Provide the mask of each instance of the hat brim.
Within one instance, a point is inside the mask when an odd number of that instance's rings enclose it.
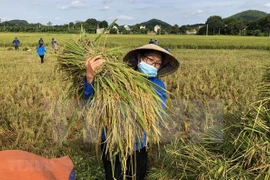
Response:
[[[160,69],[159,68],[158,75],[159,77],[166,76],[175,72],[179,68],[180,64],[179,62],[170,52],[163,48],[157,45],[153,44],[147,44],[132,50],[128,52],[125,56],[123,60],[128,63],[131,67],[136,68],[138,63],[137,57],[138,53],[139,53],[144,50],[153,50],[158,51],[162,53],[163,57],[162,61],[165,62]]]

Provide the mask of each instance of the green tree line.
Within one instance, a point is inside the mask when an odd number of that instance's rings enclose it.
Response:
[[[266,16],[259,18],[259,19],[246,22],[244,19],[231,17],[222,19],[220,16],[210,16],[205,23],[205,26],[199,29],[198,34],[201,35],[238,35],[259,36],[269,36],[270,34],[270,15],[266,15]]]
[[[172,26],[162,27],[159,31],[154,33],[163,34],[186,34],[186,30],[196,29],[198,35],[237,35],[260,36],[270,36],[270,15],[264,16],[255,20],[247,21],[245,19],[232,17],[227,18],[223,18],[219,16],[215,15],[216,16],[211,16],[206,20],[205,24],[197,25],[184,25],[180,26],[180,27],[176,24]],[[81,21],[71,22],[67,24],[61,25],[55,25],[53,26],[51,22],[48,22],[46,26],[39,23],[33,24],[28,24],[26,21],[16,20],[5,22],[0,23],[0,32],[40,32],[63,33],[80,33],[81,27],[82,25],[86,32],[92,34],[96,33],[97,27],[102,28],[108,28],[108,21],[100,21],[90,18],[85,21]],[[112,28],[110,31],[111,34],[121,33],[119,34],[146,34],[149,32],[154,31],[154,25],[146,25],[146,29],[140,29],[140,24],[132,25],[128,30],[124,25],[120,26],[117,24],[114,26],[118,28]]]

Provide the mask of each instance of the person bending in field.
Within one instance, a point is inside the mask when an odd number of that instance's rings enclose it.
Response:
[[[39,57],[40,57],[41,63],[44,63],[44,57],[46,52],[47,52],[45,47],[43,43],[40,43],[38,47],[37,48],[36,52]]]
[[[151,44],[147,44],[130,51],[126,54],[123,60],[124,62],[128,62],[131,67],[135,70],[139,71],[147,75],[150,81],[165,89],[156,88],[156,92],[164,104],[162,104],[163,108],[166,101],[165,85],[158,77],[166,76],[176,71],[179,67],[179,63],[177,59],[167,50],[157,45]],[[148,160],[148,156],[146,148],[147,146],[147,142],[146,133],[144,133],[144,137],[138,142],[135,145],[136,152],[133,153],[132,157],[127,157],[127,166],[126,179],[133,179],[142,180],[146,177]],[[94,93],[93,84],[92,84],[95,77],[97,68],[104,62],[104,59],[101,59],[99,55],[88,59],[85,64],[86,70],[86,76],[84,80],[84,94],[87,99]],[[104,151],[102,157],[106,180],[114,180],[112,179],[123,180],[123,173],[121,169],[121,165],[120,161],[116,161],[114,169],[114,178],[112,176],[112,170],[111,163]],[[106,145],[105,141],[106,141],[105,133],[103,131],[102,136],[102,142],[101,146],[103,150]],[[129,159],[136,159],[136,163],[131,163]],[[135,167],[132,171],[131,167]]]

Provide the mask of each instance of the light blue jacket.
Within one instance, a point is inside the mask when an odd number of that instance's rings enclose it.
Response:
[[[42,46],[38,46],[37,50],[36,51],[39,56],[43,56],[45,52],[47,52],[45,47],[43,44]]]

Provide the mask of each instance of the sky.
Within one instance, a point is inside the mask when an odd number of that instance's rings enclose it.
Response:
[[[54,25],[61,25],[71,23],[69,22],[85,21],[89,18],[93,18],[99,21],[107,21],[109,24],[117,19],[116,23],[119,25],[136,25],[134,24],[145,22],[153,18],[161,20],[170,24],[179,26],[186,25],[190,25],[200,23],[205,23],[208,17],[215,15],[225,18],[240,12],[248,10],[257,10],[269,13],[270,11],[270,0],[0,0],[0,14],[1,22],[16,19],[25,20],[29,23],[41,23],[45,25],[50,22]]]

